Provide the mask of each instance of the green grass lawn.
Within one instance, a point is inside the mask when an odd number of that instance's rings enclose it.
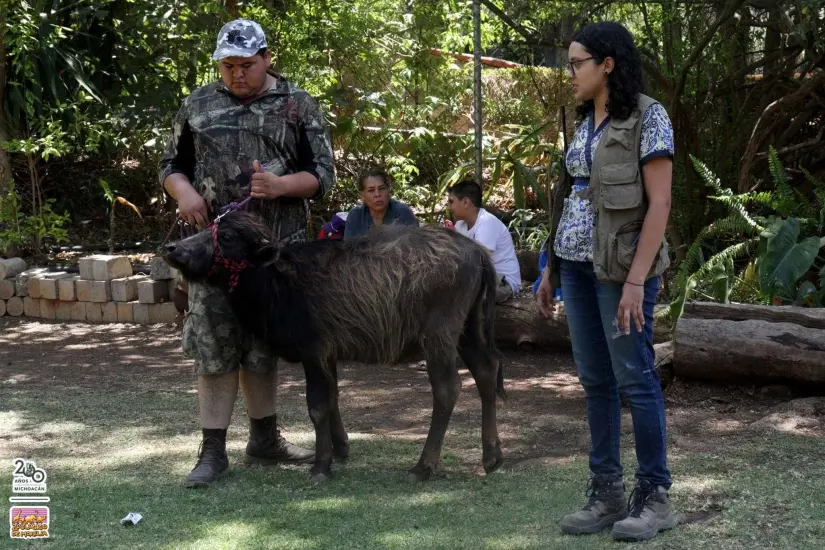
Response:
[[[184,392],[87,391],[61,388],[12,390],[0,389],[0,453],[8,467],[3,488],[11,496],[11,458],[23,454],[48,471],[52,539],[45,541],[11,541],[4,533],[0,546],[12,548],[127,548],[276,548],[293,549],[370,548],[612,548],[625,545],[611,540],[608,533],[579,538],[560,535],[556,522],[583,503],[588,460],[582,454],[541,467],[507,469],[483,478],[459,458],[479,442],[479,428],[453,424],[447,435],[441,477],[423,484],[407,480],[406,471],[418,458],[422,443],[351,431],[351,462],[334,466],[335,478],[325,486],[309,487],[308,466],[266,468],[241,464],[248,425],[239,399],[229,435],[231,474],[215,487],[205,490],[184,489],[182,481],[193,465],[200,435],[196,423],[196,395]],[[793,435],[744,432],[730,437],[717,453],[671,453],[675,485],[670,496],[680,511],[707,512],[707,520],[684,525],[641,546],[649,548],[822,548],[825,538],[825,447],[821,439]],[[313,444],[305,410],[295,401],[279,410],[288,438],[299,444]],[[118,521],[132,510],[143,514],[144,520],[135,527],[122,527]],[[636,466],[631,446],[626,444],[624,459],[628,476]]]

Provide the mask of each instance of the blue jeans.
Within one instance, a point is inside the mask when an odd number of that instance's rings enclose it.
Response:
[[[655,370],[653,343],[653,313],[660,277],[651,278],[645,283],[643,309],[645,320],[642,332],[638,332],[631,318],[631,334],[613,338],[613,334],[620,331],[612,324],[617,314],[623,285],[600,282],[595,275],[592,262],[559,261],[564,304],[578,376],[586,394],[587,414],[591,436],[590,469],[594,475],[617,481],[624,476],[620,458],[621,410],[620,392],[629,403],[633,421],[638,469],[635,477],[669,489],[672,483],[666,457],[666,428],[664,404],[659,377]]]

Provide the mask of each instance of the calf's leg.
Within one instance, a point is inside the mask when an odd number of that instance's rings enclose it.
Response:
[[[490,473],[496,470],[503,462],[503,456],[497,426],[496,379],[499,367],[498,360],[486,347],[483,341],[472,327],[468,327],[459,344],[459,353],[463,361],[474,378],[481,399],[482,413],[482,461],[485,472]]]
[[[306,379],[306,396],[309,415],[315,429],[316,441],[316,448],[315,461],[311,471],[311,482],[316,483],[326,482],[331,475],[332,451],[332,445],[330,433],[330,382],[323,371],[320,361],[314,360],[303,360]]]
[[[410,470],[410,474],[422,481],[430,478],[437,468],[440,458],[444,437],[462,385],[455,364],[455,348],[445,349],[442,345],[435,348],[428,346],[425,350],[428,374],[432,386],[433,396],[433,410],[429,432],[420,458],[416,466]]]
[[[330,432],[332,443],[332,450],[334,458],[344,462],[349,457],[349,451],[348,436],[343,424],[339,408],[339,395],[337,366],[335,362],[331,362],[329,369],[334,378],[334,383],[330,393]]]

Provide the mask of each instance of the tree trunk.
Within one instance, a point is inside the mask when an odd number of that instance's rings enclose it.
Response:
[[[678,322],[675,335],[674,374],[683,377],[741,382],[774,381],[820,383],[825,381],[825,310],[786,306],[757,306],[736,304],[692,303],[686,305],[683,315]]]
[[[0,143],[8,140],[9,136],[5,116],[5,89],[8,73],[6,62],[6,57],[3,28],[0,26]],[[0,145],[0,198],[5,197],[9,191],[9,184],[12,178],[10,158],[4,149]],[[0,0],[0,21],[6,20],[7,10],[4,2]]]

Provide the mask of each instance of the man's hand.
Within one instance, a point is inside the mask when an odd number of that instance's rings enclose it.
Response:
[[[181,194],[178,203],[180,215],[183,219],[191,225],[195,226],[199,229],[203,229],[208,223],[208,212],[206,203],[202,196],[193,189]]]
[[[189,182],[187,177],[182,174],[176,173],[167,177],[164,183],[164,187],[177,202],[180,217],[189,224],[200,229],[206,227],[209,218],[207,205],[204,199],[194,188]]]
[[[270,172],[264,171],[259,162],[255,159],[253,166],[255,171],[251,178],[251,183],[250,194],[252,198],[261,199],[276,199],[287,193],[287,187],[281,180],[282,178]]]

